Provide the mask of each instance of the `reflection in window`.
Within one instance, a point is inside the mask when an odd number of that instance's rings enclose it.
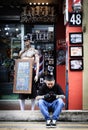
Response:
[[[21,29],[20,25],[16,24],[0,24],[0,82],[13,82],[13,74],[14,62],[14,58],[18,58],[17,57],[17,53],[18,53],[20,49],[20,45],[18,46],[16,42],[13,47],[12,44],[14,38],[16,41],[20,41],[21,37]],[[13,58],[12,54],[12,50],[13,51],[15,55],[14,56]]]

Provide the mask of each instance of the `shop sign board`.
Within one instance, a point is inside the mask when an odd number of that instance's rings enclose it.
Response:
[[[32,71],[33,59],[17,59],[15,62],[15,67],[14,82],[13,93],[31,93],[32,83]]]
[[[56,13],[60,10],[58,10],[58,6],[56,5],[30,5],[32,6],[28,5],[26,7],[25,5],[22,9],[20,20],[22,23],[37,23],[35,22],[40,23],[41,22],[45,23],[50,22],[50,23],[55,22],[57,21],[58,13]]]

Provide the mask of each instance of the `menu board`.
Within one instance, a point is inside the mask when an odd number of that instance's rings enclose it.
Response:
[[[33,66],[33,59],[26,59],[28,60],[21,59],[17,59],[15,62],[15,69],[14,82],[13,93],[31,93],[32,83],[32,70],[33,72],[32,68],[33,70],[32,64]]]

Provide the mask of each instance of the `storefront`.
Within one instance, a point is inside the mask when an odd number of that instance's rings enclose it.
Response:
[[[81,2],[83,1],[78,0],[79,3],[74,3],[78,1],[74,0],[72,1],[70,0],[61,0],[51,1],[43,3],[31,2],[31,0],[30,1],[30,2],[25,4],[23,2],[23,4],[19,2],[19,4],[14,3],[7,7],[8,6],[0,6],[0,91],[0,98],[1,100],[6,99],[18,99],[18,94],[14,94],[13,91],[14,72],[14,68],[15,60],[19,58],[18,55],[19,51],[24,48],[24,46],[23,39],[24,35],[29,34],[31,38],[31,42],[32,46],[39,50],[40,54],[40,82],[43,82],[43,79],[42,74],[46,75],[49,71],[53,71],[55,76],[56,82],[60,84],[62,87],[66,95],[66,109],[76,109],[81,110],[87,108],[86,104],[87,98],[85,90],[88,90],[86,86],[85,75],[86,74],[84,65],[85,61],[84,48],[84,41],[82,27],[82,13],[80,1]]]
[[[23,42],[24,35],[29,34],[31,38],[31,45],[35,48],[39,50],[40,54],[40,70],[39,72],[40,82],[44,82],[43,81],[42,75],[46,75],[49,71],[53,72],[55,76],[55,79],[58,80],[56,76],[56,68],[57,64],[58,66],[60,65],[65,67],[65,50],[63,53],[63,47],[65,44],[60,46],[61,54],[61,60],[58,55],[60,55],[58,50],[57,43],[59,46],[56,39],[59,37],[57,36],[61,37],[60,39],[65,42],[65,29],[62,21],[63,19],[63,15],[61,11],[58,10],[61,8],[59,4],[55,3],[52,4],[52,0],[51,3],[35,3],[16,5],[9,3],[12,5],[4,5],[2,4],[0,8],[0,91],[0,98],[1,100],[6,99],[18,99],[18,94],[14,94],[13,91],[14,74],[14,70],[15,60],[19,58],[18,54],[20,50],[24,48],[24,40]],[[60,83],[64,89],[65,92],[65,85],[66,84]],[[63,25],[63,31],[58,28]],[[59,19],[59,21],[61,25],[59,25],[58,21]],[[61,32],[61,34],[59,35],[57,34]],[[63,72],[64,74],[65,76],[65,72]],[[57,8],[60,7],[59,9]],[[65,79],[64,82],[65,83]]]

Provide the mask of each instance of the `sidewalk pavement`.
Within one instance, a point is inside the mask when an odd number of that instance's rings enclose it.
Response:
[[[86,122],[61,122],[57,121],[57,123],[55,124],[57,124],[56,128],[50,127],[51,128],[46,128],[46,122],[45,121],[43,122],[7,122],[3,121],[5,122],[0,122],[0,130],[36,130],[34,129],[39,130],[49,130],[47,129],[52,130],[88,130],[88,123]]]

